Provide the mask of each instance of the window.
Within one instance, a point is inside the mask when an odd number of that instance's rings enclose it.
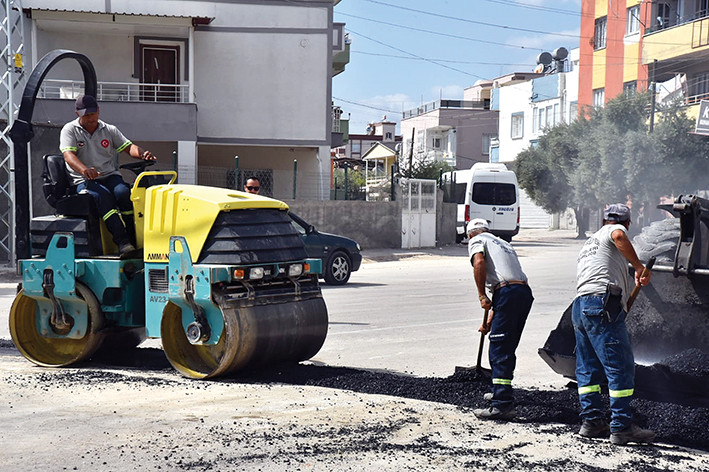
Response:
[[[498,205],[507,206],[516,203],[516,189],[514,184],[486,182],[477,182],[473,184],[472,197],[472,201],[477,204],[486,205]]]
[[[603,17],[595,20],[594,46],[594,50],[602,49],[606,47],[606,37],[607,17]]]
[[[512,114],[511,121],[511,139],[517,139],[522,138],[524,134],[524,113],[522,112]]]
[[[601,88],[593,90],[593,106],[598,107],[603,107],[605,102],[605,95],[604,88]]]
[[[443,201],[448,203],[452,203],[465,204],[465,194],[467,186],[465,182],[461,183],[450,181],[446,181],[443,185]]]
[[[636,93],[637,91],[637,82],[635,81],[631,81],[623,84],[623,93],[626,95],[632,95]]]
[[[639,16],[640,12],[640,6],[636,5],[627,9],[626,31],[626,35],[632,35],[640,32],[640,28]]]
[[[570,102],[569,109],[569,122],[573,121],[574,120],[578,117],[578,102],[576,101],[572,101],[574,102]]]
[[[533,123],[533,131],[535,132],[542,131],[546,128],[554,125],[557,123],[558,105],[557,104],[544,107],[540,107],[534,110]]]
[[[497,136],[494,134],[483,134],[482,137],[482,155],[489,155],[491,141]]]
[[[670,26],[670,5],[666,3],[657,3],[657,13],[656,18],[657,24],[657,28],[660,29],[666,28]]]
[[[392,132],[386,132],[386,134],[385,139],[390,140],[392,139]]]
[[[352,154],[357,154],[361,153],[361,141],[354,141],[354,139],[351,143],[351,150]]]
[[[695,18],[701,18],[706,17],[709,13],[709,0],[696,0],[696,9]]]
[[[538,109],[538,118],[537,122],[538,126],[538,129],[541,130],[543,129],[546,123],[546,108],[542,107]]]
[[[439,137],[436,137],[432,138],[432,145],[433,149],[440,149],[441,147],[441,138]]]
[[[560,121],[559,116],[559,104],[557,103],[553,105],[553,111],[552,115],[553,115],[552,125],[555,125]]]
[[[706,98],[709,93],[709,72],[697,73],[694,78],[691,82],[692,83],[690,95],[696,99]]]

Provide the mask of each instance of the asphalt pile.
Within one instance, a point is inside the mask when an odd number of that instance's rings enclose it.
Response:
[[[274,369],[243,373],[236,377],[222,381],[245,383],[279,383],[295,385],[307,385],[348,390],[361,393],[387,395],[455,405],[467,411],[476,408],[489,406],[482,396],[491,390],[490,380],[474,371],[457,372],[445,378],[403,376],[399,374],[343,368],[306,365],[291,365]],[[638,425],[652,429],[657,435],[657,441],[709,451],[709,407],[677,404],[670,399],[635,398],[632,405],[635,421]],[[566,425],[558,429],[560,434],[569,434],[570,429],[574,432],[580,424],[578,396],[575,382],[570,382],[564,390],[515,389],[518,417],[513,421],[541,426],[554,425]],[[604,393],[604,401],[608,404],[608,396]]]
[[[695,348],[686,350],[678,354],[669,357],[663,360],[660,364],[665,365],[674,372],[697,377],[709,377],[709,355],[700,350]]]
[[[215,383],[311,386],[345,390],[354,392],[420,400],[452,405],[471,415],[473,409],[490,405],[482,396],[491,390],[491,383],[488,376],[480,374],[473,369],[456,372],[448,377],[414,377],[397,373],[305,364],[282,365],[266,369],[243,371],[230,377],[217,379]],[[697,406],[698,402],[689,402],[676,397],[636,397],[632,404],[635,422],[656,432],[658,442],[683,446],[709,451],[709,406]],[[578,396],[575,382],[569,382],[566,387],[558,390],[528,389],[515,389],[518,416],[514,421],[562,435],[575,434],[580,425]],[[116,365],[103,359],[94,359],[79,368],[67,370],[67,375],[40,375],[43,382],[66,382],[67,386],[79,382],[99,382],[107,388],[114,382],[126,382],[125,375],[93,369],[87,367],[101,368],[105,365],[110,367]],[[150,348],[135,349],[133,356],[124,356],[120,366],[141,371],[172,371],[161,350]],[[708,373],[709,356],[701,352],[688,351],[665,360],[667,365],[649,367],[663,373],[673,368],[687,371],[701,377]],[[170,387],[174,382],[142,376],[129,378],[131,382],[145,382],[151,385]],[[10,342],[0,340],[0,348],[12,346]],[[211,382],[200,382],[202,388],[209,389]],[[707,402],[709,395],[703,391],[703,401]],[[609,398],[604,394],[606,405]]]

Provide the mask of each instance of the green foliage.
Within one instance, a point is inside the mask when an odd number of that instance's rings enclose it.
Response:
[[[412,167],[411,178],[420,179],[429,179],[438,180],[441,173],[449,172],[456,169],[443,161],[423,160],[414,162]]]
[[[693,122],[678,105],[662,109],[655,117],[656,124],[652,133],[648,130],[650,98],[648,94],[636,94],[629,96],[623,95],[608,102],[604,108],[595,109],[571,124],[563,124],[550,129],[539,140],[537,146],[526,149],[517,156],[516,169],[520,185],[535,203],[550,211],[560,211],[571,206],[579,213],[585,209],[602,207],[605,203],[624,202],[628,195],[636,202],[655,202],[663,195],[693,192],[706,186],[709,173],[709,138],[692,135]]]
[[[364,172],[350,168],[347,171],[347,178],[345,178],[345,170],[341,168],[335,169],[333,174],[337,195],[342,195],[341,199],[344,198],[345,188],[345,183],[347,183],[347,194],[349,199],[355,200],[356,199],[364,199],[364,189],[366,185],[366,180]]]

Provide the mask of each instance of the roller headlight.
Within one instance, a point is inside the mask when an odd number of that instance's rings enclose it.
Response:
[[[300,276],[303,272],[303,265],[301,264],[293,264],[289,266],[288,271],[288,276],[291,277],[295,277]]]

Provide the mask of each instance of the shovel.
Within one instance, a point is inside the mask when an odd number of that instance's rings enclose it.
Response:
[[[456,366],[455,372],[470,371],[474,370],[475,374],[476,380],[489,378],[493,375],[491,369],[482,368],[481,363],[484,343],[485,335],[484,333],[481,333],[478,352],[476,365],[474,368],[468,367]],[[484,313],[483,323],[483,327],[487,330],[487,321],[488,317],[489,309],[486,309]]]
[[[484,340],[486,335],[485,333],[481,333],[478,352],[477,358],[476,369],[475,367],[476,372],[480,373],[484,373],[485,368],[484,370],[481,366],[482,353],[483,353]],[[488,328],[487,323],[489,311],[487,308],[484,313],[483,322],[483,327],[486,332]]]
[[[642,285],[637,284],[632,291],[627,303],[627,312],[629,313],[632,306],[635,300],[638,295]],[[650,272],[655,262],[656,259],[653,255],[648,261],[642,273],[641,272],[641,277],[646,277]]]

